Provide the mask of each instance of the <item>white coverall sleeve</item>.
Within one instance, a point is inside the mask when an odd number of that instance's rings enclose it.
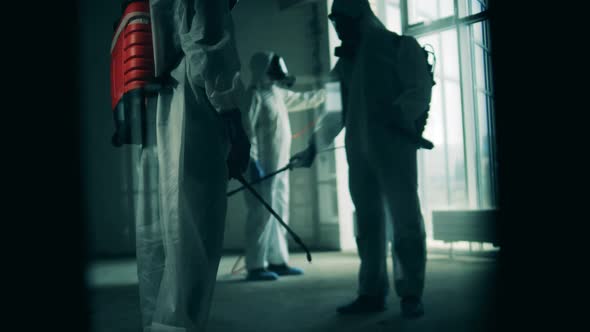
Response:
[[[344,125],[341,112],[327,112],[321,117],[315,130],[310,140],[310,143],[315,144],[317,148],[324,148],[330,145],[342,130]],[[329,81],[337,81],[341,80],[339,75],[340,65],[340,59],[329,74]],[[341,90],[343,100],[347,99],[344,95],[345,91]],[[324,91],[324,99],[325,97],[325,89]],[[345,86],[341,85],[342,89]],[[345,106],[343,101],[343,107]]]
[[[284,102],[286,107],[289,112],[298,112],[316,108],[325,102],[326,98],[326,92],[324,88],[320,89],[311,91],[303,92],[298,92],[286,89],[277,88],[282,92]]]
[[[415,120],[427,109],[431,99],[432,79],[426,64],[427,60],[422,49],[414,37],[404,37],[400,40],[397,67],[398,76],[402,85],[403,91],[393,103],[394,108],[399,114],[402,126],[407,126],[413,129]]]
[[[249,130],[250,135],[249,135],[251,146],[250,153],[250,157],[254,160],[258,160],[258,141],[256,136],[257,130],[257,125],[259,124],[260,114],[260,101],[257,95],[251,88],[247,92],[250,103],[247,110]]]
[[[186,4],[186,12],[181,27],[180,39],[187,63],[187,73],[192,90],[198,87],[205,89],[210,102],[218,112],[236,108],[246,112],[247,100],[243,83],[240,74],[240,63],[234,39],[232,18],[226,1],[212,0],[189,0]]]
[[[317,128],[314,132],[311,141],[319,149],[328,147],[331,144],[341,131],[343,129],[342,114],[338,112],[328,112],[323,115],[320,119]]]

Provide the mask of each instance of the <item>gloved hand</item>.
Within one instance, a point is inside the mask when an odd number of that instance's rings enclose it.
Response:
[[[311,143],[306,149],[300,152],[295,154],[290,160],[291,167],[296,168],[300,168],[302,167],[309,168],[312,164],[316,156],[317,152],[315,144]]]
[[[265,174],[263,169],[259,161],[254,159],[250,159],[249,174],[250,172],[250,181],[255,181],[261,179]]]
[[[424,112],[415,120],[415,127],[419,136],[423,136],[422,135],[425,130],[426,124],[427,124],[427,120],[429,116],[429,114],[428,110]]]
[[[430,150],[434,148],[434,146],[432,142],[426,139],[422,136],[425,130],[429,113],[427,109],[418,119],[415,120],[416,135],[418,138],[418,144],[419,148],[426,149]]]
[[[229,178],[236,178],[237,175],[242,175],[247,170],[250,157],[250,150],[251,146],[248,137],[245,132],[241,118],[241,112],[237,109],[233,109],[231,110],[222,112],[221,116],[225,123],[230,141],[231,147],[227,161],[228,172]]]
[[[398,109],[394,109],[394,114],[399,114],[392,123],[391,127],[396,131],[400,133],[405,136],[413,142],[417,144],[418,148],[426,149],[430,150],[434,147],[433,143],[422,136],[423,132],[424,132],[428,117],[428,110],[421,114],[421,116],[413,122],[408,119],[403,117],[403,113]]]

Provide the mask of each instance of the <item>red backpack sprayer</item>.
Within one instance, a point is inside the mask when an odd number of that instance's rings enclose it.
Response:
[[[145,116],[147,91],[148,84],[154,79],[154,69],[152,39],[149,10],[149,5],[147,1],[127,1],[123,4],[124,8],[122,17],[118,22],[112,41],[111,48],[111,104],[115,128],[115,132],[112,138],[112,144],[117,147],[127,144],[141,144],[145,140],[142,136]]]

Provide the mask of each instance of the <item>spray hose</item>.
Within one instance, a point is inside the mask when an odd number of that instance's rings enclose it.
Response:
[[[296,243],[300,245],[306,253],[308,262],[312,261],[311,253],[303,242],[296,233],[292,231],[292,230],[282,219],[272,208],[254,189],[243,177],[242,175],[237,175],[235,178],[255,196],[265,207],[279,222],[288,232],[292,237]]]
[[[292,169],[291,162],[285,166],[268,174],[263,177],[249,183],[241,176],[237,179],[242,185],[242,186],[227,193],[227,197],[229,197],[240,191],[247,189],[265,206],[289,233],[298,244],[303,248],[306,253],[308,262],[311,262],[312,258],[310,252],[303,242],[291,228],[287,226],[285,222],[280,217],[256,191],[252,187],[252,185],[259,183],[287,170]],[[243,258],[243,256],[239,256],[231,270],[231,275],[235,275],[244,270],[243,266],[238,269],[238,265]],[[336,147],[333,147],[322,150],[318,153],[322,153],[339,149],[344,148],[344,146],[340,146]]]
[[[249,183],[250,185],[254,185],[264,181],[280,173],[293,168],[292,164],[290,162],[289,164],[262,177]],[[229,197],[247,188],[244,185],[228,192],[227,192],[226,196]],[[318,152],[319,153],[323,153],[334,150],[344,148],[344,146],[340,146],[338,147],[334,147],[325,149]]]

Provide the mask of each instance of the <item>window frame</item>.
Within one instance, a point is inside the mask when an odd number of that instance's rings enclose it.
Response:
[[[475,50],[471,27],[475,24],[489,22],[489,11],[486,0],[476,0],[486,7],[483,11],[470,15],[471,7],[471,1],[453,0],[454,10],[453,16],[445,17],[428,22],[409,24],[409,0],[399,0],[402,34],[418,38],[452,29],[456,30],[457,38],[461,99],[461,109],[463,124],[464,157],[466,170],[466,179],[468,202],[469,208],[486,208],[484,197],[485,193],[481,190],[484,179],[481,173],[482,167],[480,158],[482,154],[480,150],[481,144],[479,119],[480,113],[477,102],[477,92],[482,88],[475,86]],[[497,182],[495,126],[493,101],[494,95],[491,70],[492,62],[490,51],[491,47],[490,43],[489,28],[484,28],[482,35],[485,44],[480,46],[487,56],[487,60],[484,64],[484,72],[486,85],[484,89],[486,109],[489,151],[490,164],[489,168],[490,174],[489,204],[495,208],[497,204]],[[449,158],[445,151],[445,159]],[[465,112],[471,108],[472,112]]]

